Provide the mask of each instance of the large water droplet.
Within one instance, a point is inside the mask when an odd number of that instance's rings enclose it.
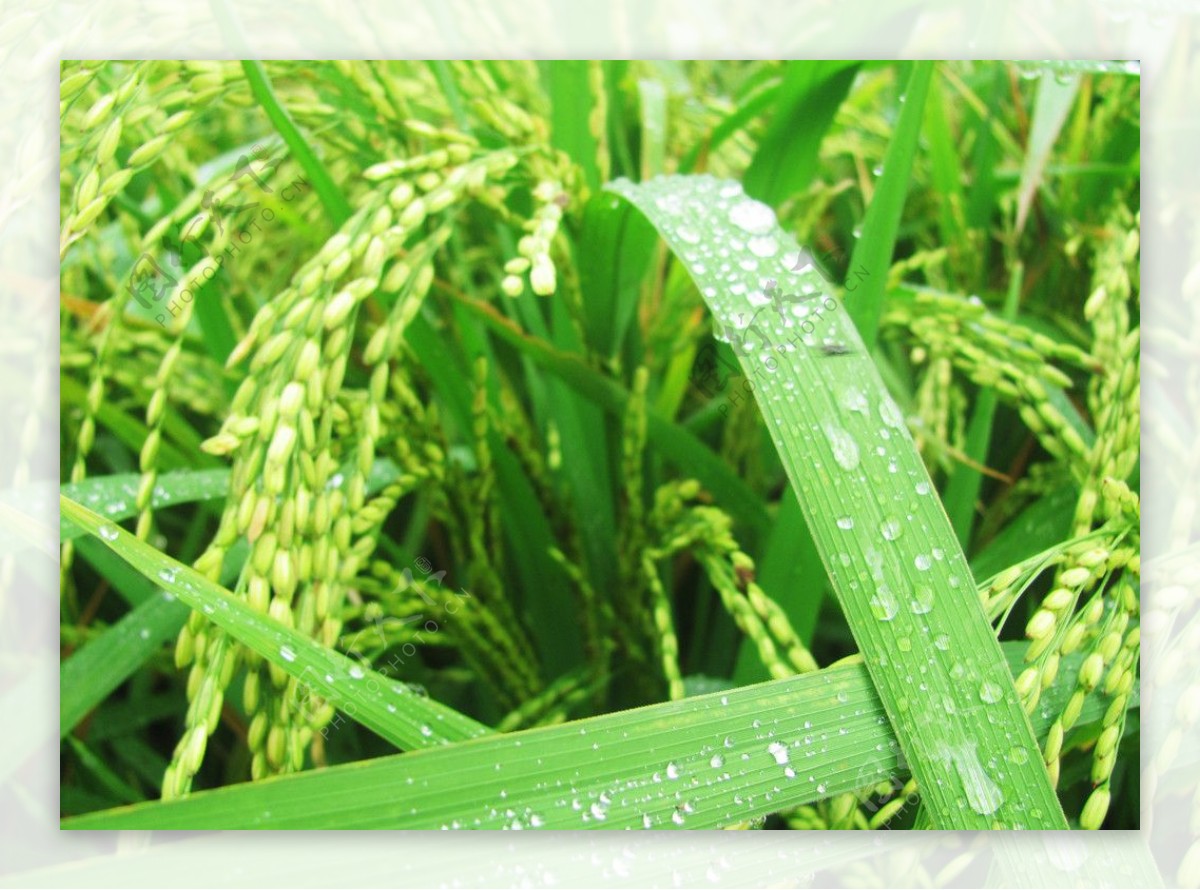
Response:
[[[869,411],[869,405],[866,397],[862,390],[856,387],[852,386],[847,388],[843,394],[842,403],[848,410],[866,415]]]
[[[967,803],[975,813],[982,815],[991,815],[1002,805],[1004,798],[1003,793],[987,774],[979,760],[974,742],[968,742],[952,749],[941,743],[941,756],[952,760],[956,771],[964,787]]]
[[[116,527],[107,525],[99,527],[99,533],[102,538],[107,541],[114,541],[118,538],[119,533]]]
[[[1000,685],[991,681],[986,681],[981,685],[979,694],[980,698],[983,702],[991,704],[1000,701],[1003,696],[1003,691]]]
[[[884,521],[881,525],[881,533],[884,538],[889,541],[895,541],[901,534],[901,525],[899,521],[893,518]]]
[[[912,592],[912,598],[909,605],[911,612],[915,614],[925,614],[932,610],[934,599],[933,589],[926,585],[918,585]]]
[[[895,596],[886,585],[880,585],[877,589],[869,604],[875,619],[882,621],[891,621],[899,611]]]
[[[296,659],[296,654],[290,647],[282,646],[279,651],[280,657],[288,662],[292,662]]]
[[[848,516],[845,516],[838,519],[837,522],[838,527],[844,530],[849,530],[853,528],[854,522],[852,518]]]
[[[761,235],[752,238],[747,242],[747,246],[751,253],[760,258],[768,258],[774,256],[778,251],[778,243],[774,237],[767,235]]]
[[[828,439],[836,461],[843,469],[852,470],[859,465],[859,450],[857,444],[851,435],[843,428],[833,423],[825,423],[824,431]]]
[[[889,397],[885,396],[880,402],[879,406],[879,410],[881,418],[886,425],[896,429],[902,429],[904,425],[904,420],[903,415],[896,403]]]
[[[771,230],[775,222],[775,215],[769,206],[753,199],[746,199],[733,206],[729,213],[729,219],[734,225],[751,234],[763,234]]]
[[[775,741],[768,744],[768,753],[772,755],[776,763],[781,766],[787,764],[789,759],[787,748],[782,743]]]
[[[918,554],[914,560],[914,564],[917,569],[921,571],[926,571],[930,569],[932,563],[930,557],[925,554]]]

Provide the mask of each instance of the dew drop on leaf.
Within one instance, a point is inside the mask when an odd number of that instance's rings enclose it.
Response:
[[[746,199],[733,206],[728,214],[730,222],[747,233],[754,234],[764,234],[773,228],[775,221],[775,215],[769,206],[753,199]]]
[[[843,428],[833,423],[825,423],[824,430],[835,459],[839,466],[846,470],[854,470],[858,466],[860,458],[857,444],[851,435]]]
[[[881,621],[891,621],[898,612],[898,608],[895,597],[886,585],[880,585],[871,599],[869,604],[874,617]]]
[[[917,585],[912,592],[912,598],[909,603],[910,611],[914,614],[926,614],[932,610],[934,599],[934,594],[932,588],[927,585]]]
[[[749,239],[747,246],[751,253],[760,258],[768,258],[774,256],[778,251],[778,243],[775,238],[768,235],[762,235]]]
[[[989,681],[985,681],[981,686],[979,694],[980,698],[983,702],[991,704],[1000,701],[1003,696],[1003,691],[999,684]]]

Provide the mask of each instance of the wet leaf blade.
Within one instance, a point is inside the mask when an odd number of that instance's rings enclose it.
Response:
[[[609,187],[643,211],[691,273],[721,329],[738,345],[744,377],[755,381],[754,393],[831,581],[893,727],[939,827],[973,829],[1021,824],[1033,828],[1066,828],[1065,817],[1044,770],[1033,735],[991,627],[977,597],[969,566],[897,406],[889,395],[852,320],[811,265],[797,272],[798,245],[780,229],[769,207],[746,197],[737,184],[698,176],[674,176],[639,185],[620,180]],[[755,260],[754,270],[719,276],[710,257],[727,248],[732,259]],[[917,105],[910,87],[908,111]]]
[[[196,793],[180,801],[144,803],[63,820],[63,829],[341,828],[350,829],[511,828],[515,819],[526,829],[716,828],[888,780],[898,789],[903,771],[892,731],[863,665],[848,664],[788,679],[614,713],[566,724],[489,737],[255,783]],[[1107,703],[1093,696],[1079,719],[1082,725],[1101,719]],[[798,742],[782,764],[770,743],[777,738]],[[1054,711],[1041,708],[1034,717],[1040,735],[1048,729]],[[1007,653],[1018,670],[1023,647],[1019,643]],[[1081,659],[1066,659],[1061,669],[1069,676]]]
[[[202,611],[208,619],[344,713],[404,751],[468,739],[491,730],[446,706],[403,690],[395,692],[396,680],[375,672],[256,611],[244,601],[187,566],[180,563],[63,495],[59,497],[63,515],[97,538],[140,573],[193,609]]]
[[[933,71],[933,63],[928,60],[914,63],[894,136],[885,155],[884,166],[862,226],[862,235],[853,250],[849,275],[860,276],[847,305],[863,341],[873,347],[884,300],[888,273],[891,264],[914,157],[916,153],[924,107]]]

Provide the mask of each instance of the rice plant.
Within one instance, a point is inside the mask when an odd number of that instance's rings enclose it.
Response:
[[[1139,496],[1139,87],[1137,66],[1123,63],[510,61],[326,62],[68,61],[61,81],[62,821],[63,828],[609,828],[976,829],[1138,827]]]

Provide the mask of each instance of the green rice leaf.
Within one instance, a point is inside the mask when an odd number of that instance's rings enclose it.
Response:
[[[1043,768],[1036,743],[993,632],[975,593],[971,572],[897,406],[888,394],[851,319],[810,264],[801,266],[796,242],[780,229],[769,207],[746,196],[738,184],[701,176],[661,178],[638,186],[621,180],[609,187],[645,212],[695,279],[723,336],[736,344],[741,364],[799,500],[821,557],[897,736],[939,828],[1067,827],[1064,815]],[[719,250],[747,263],[723,272]],[[906,112],[919,103],[913,83]]]
[[[411,693],[403,684],[367,668],[254,610],[242,599],[75,502],[62,495],[60,502],[63,514],[90,534],[95,535],[139,572],[191,608],[203,612],[208,619],[349,716],[401,749],[423,748],[490,733],[490,729],[441,704]]]

